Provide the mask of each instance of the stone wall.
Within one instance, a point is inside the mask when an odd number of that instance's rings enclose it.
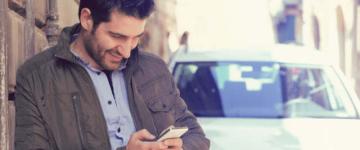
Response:
[[[49,1],[56,2],[56,9],[55,13],[59,16],[55,19],[59,19],[55,23],[59,25],[59,29],[64,26],[71,25],[77,21],[77,13],[78,3],[73,0],[0,0],[1,3],[7,4],[8,9],[5,8],[4,11],[8,19],[7,23],[5,27],[5,31],[1,31],[7,34],[6,38],[7,62],[2,66],[6,66],[7,74],[6,79],[8,90],[4,90],[10,94],[5,97],[12,101],[14,98],[16,71],[19,66],[32,56],[43,50],[48,46],[47,31],[49,20]],[[0,102],[9,106],[1,105],[1,119],[2,121],[0,126],[3,127],[0,131],[2,135],[0,139],[1,145],[0,150],[14,150],[14,144],[15,109],[13,101],[6,103],[5,99],[1,99]],[[27,2],[31,2],[31,5],[27,5]],[[4,89],[1,90],[2,94]]]
[[[25,41],[28,40],[25,34],[29,29],[26,25],[26,4],[27,0],[7,0],[9,5],[9,9],[8,13],[9,19],[9,23],[8,27],[10,36],[8,40],[9,44],[8,49],[9,53],[8,60],[9,75],[8,78],[9,88],[9,92],[14,92],[16,70],[27,58],[32,56],[41,51],[48,46],[48,41],[46,33],[47,25],[47,20],[49,13],[49,0],[32,0],[32,12],[35,18],[35,25],[31,27],[33,27],[34,34],[33,35],[34,49],[29,51],[25,46]],[[55,0],[57,9],[56,12],[58,16],[57,25],[59,26],[58,31],[60,31],[63,27],[72,25],[78,21],[77,10],[78,12],[78,2],[75,0]]]
[[[8,78],[9,92],[14,92],[16,69],[25,61],[26,55],[30,53],[26,51],[27,49],[25,46],[25,41],[29,39],[24,34],[30,30],[33,30],[33,35],[28,36],[33,36],[34,48],[31,52],[31,56],[35,54],[45,47],[47,46],[47,41],[45,32],[43,30],[45,26],[47,13],[48,9],[47,4],[47,0],[32,0],[32,8],[34,16],[35,22],[34,20],[35,25],[32,26],[26,26],[26,0],[8,0],[9,7],[8,14],[9,21],[8,24],[8,34],[9,32],[8,41]],[[29,29],[31,27],[34,29]]]

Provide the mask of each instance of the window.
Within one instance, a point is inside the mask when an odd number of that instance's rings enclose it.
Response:
[[[356,115],[353,105],[344,86],[335,73],[330,67],[318,66],[301,66],[282,64],[270,62],[193,62],[191,63],[178,63],[174,69],[174,76],[180,91],[180,95],[186,102],[189,108],[196,116],[207,117],[235,117],[268,118],[291,117],[311,117],[342,118],[355,117]]]

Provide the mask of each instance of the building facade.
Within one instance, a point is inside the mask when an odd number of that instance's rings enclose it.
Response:
[[[360,57],[360,49],[358,45],[360,34],[359,30],[360,22],[359,23],[360,13],[359,0],[271,0],[273,4],[277,3],[279,7],[273,12],[274,25],[277,30],[278,42],[281,43],[290,43],[312,47],[319,51],[323,51],[330,54],[335,57],[332,58],[335,63],[343,72],[357,90],[358,95],[360,95],[360,77],[359,73]]]

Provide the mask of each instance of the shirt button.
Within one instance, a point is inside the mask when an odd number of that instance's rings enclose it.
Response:
[[[109,99],[108,104],[111,105],[112,103],[111,99],[110,101]]]

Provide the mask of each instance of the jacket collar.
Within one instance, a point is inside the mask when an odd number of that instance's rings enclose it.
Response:
[[[59,37],[57,45],[56,44],[54,48],[56,49],[55,53],[55,57],[60,59],[68,61],[74,63],[76,62],[76,58],[75,55],[72,54],[70,50],[71,38],[73,34],[79,33],[81,28],[79,24],[76,24],[70,27],[65,27],[62,31]]]
[[[76,34],[80,33],[81,28],[80,24],[76,24],[74,25],[69,27],[65,27],[62,31],[59,37],[58,43],[57,44],[54,48],[56,49],[55,56],[57,58],[74,63],[76,63],[77,59],[75,55],[71,52],[70,45],[71,44],[73,35]],[[128,72],[132,72],[135,67],[138,66],[138,57],[139,50],[137,46],[136,48],[132,50],[130,57],[127,61],[126,71]]]

